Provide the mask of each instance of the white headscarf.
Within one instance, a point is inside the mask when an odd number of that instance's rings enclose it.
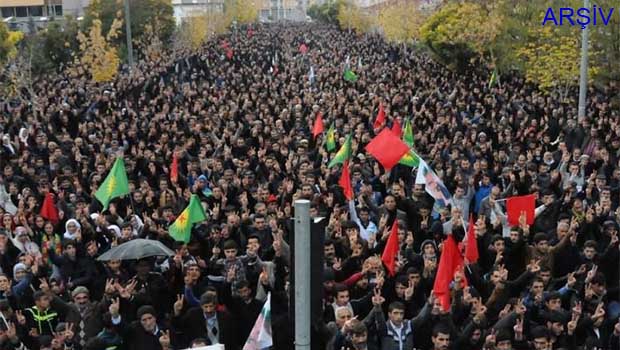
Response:
[[[3,146],[9,150],[12,154],[16,154],[16,152],[13,146],[10,141],[10,136],[7,134],[5,134],[2,138],[2,142]]]
[[[22,143],[27,144],[28,140],[28,130],[25,128],[21,128],[19,131],[19,138]]]
[[[22,226],[16,227],[14,236],[11,240],[14,246],[19,249],[22,253],[26,253],[33,256],[37,256],[41,255],[40,250],[37,244],[31,241],[26,229]],[[20,235],[25,235],[26,241],[22,243],[19,239]]]
[[[79,230],[81,227],[80,223],[75,219],[70,219],[66,222],[65,227],[66,230],[63,236],[67,239],[72,239],[70,240],[76,239],[76,235],[73,233],[69,232],[68,226],[72,223],[76,225]]]

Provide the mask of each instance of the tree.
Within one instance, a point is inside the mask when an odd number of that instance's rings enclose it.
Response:
[[[449,3],[431,16],[421,29],[422,38],[432,51],[442,60],[446,63],[456,64],[461,70],[466,65],[470,58],[477,56],[488,62],[494,62],[492,46],[500,33],[503,16],[493,1],[479,3],[471,2]]]
[[[258,19],[259,9],[256,0],[226,0],[224,5],[225,9],[225,16],[231,21],[237,21],[237,23],[242,24],[253,23]]]
[[[405,42],[419,37],[420,28],[424,21],[424,15],[419,11],[414,3],[410,2],[400,2],[391,4],[385,7],[380,11],[379,16],[378,23],[388,41],[397,42]]]
[[[176,27],[171,0],[128,0],[130,9],[132,35],[137,44],[145,33],[147,25],[157,29],[157,35],[162,42],[168,42]],[[124,4],[123,0],[92,0],[86,10],[82,30],[87,30],[91,27],[94,20],[99,19],[102,24],[102,32],[108,32],[116,18],[124,18]],[[117,41],[121,45],[125,45],[125,30],[124,25],[120,30]]]
[[[31,105],[31,109],[36,118],[41,109],[40,99],[35,90],[34,85],[35,76],[33,73],[33,58],[37,52],[35,47],[24,42],[20,46],[16,54],[10,58],[2,75],[2,81],[0,84],[0,96],[5,96],[9,98],[20,102],[21,105]]]
[[[352,3],[343,1],[339,3],[337,19],[341,29],[353,30],[359,33],[367,31],[371,24],[370,17],[363,13],[360,8]]]
[[[579,76],[580,62],[580,47],[579,40],[573,35],[568,35],[561,33],[561,29],[550,26],[538,26],[531,29],[532,35],[538,39],[529,43],[518,51],[518,56],[525,60],[525,75],[527,80],[537,84],[541,90],[558,92],[562,99],[566,97],[570,87],[576,85]],[[597,68],[591,66],[589,72],[591,78],[595,76],[597,72]]]
[[[68,64],[73,60],[73,56],[79,49],[77,41],[75,39],[79,30],[79,24],[73,17],[68,16],[62,21],[50,21],[47,27],[26,38],[25,43],[33,50],[32,59],[32,70],[35,75],[63,69]]]
[[[335,25],[338,24],[338,12],[340,5],[344,0],[331,0],[323,3],[321,5],[315,4],[309,7],[307,13],[312,19],[323,23]]]
[[[186,18],[179,28],[177,37],[175,39],[175,43],[188,48],[196,50],[207,40],[213,36],[224,33],[230,25],[230,17],[215,13],[196,13]]]
[[[23,39],[23,33],[19,32],[9,31],[5,23],[0,21],[0,66],[6,63],[7,60],[14,57],[17,53],[17,43]]]
[[[102,36],[102,25],[101,21],[97,19],[93,20],[92,25],[89,30],[88,36],[81,32],[79,32],[77,37],[80,45],[81,56],[78,63],[81,65],[78,69],[82,68],[77,74],[87,74],[96,82],[107,82],[113,80],[117,74],[120,61],[116,48],[111,43],[117,36],[123,21],[117,17],[113,22],[106,36]]]
[[[604,26],[599,25],[595,26],[590,26],[590,39],[591,49],[599,54],[591,60],[592,64],[599,69],[599,77],[613,81],[620,81],[620,16],[618,13],[617,0],[600,0],[595,3],[601,8],[608,10],[616,6],[615,11],[608,25]]]

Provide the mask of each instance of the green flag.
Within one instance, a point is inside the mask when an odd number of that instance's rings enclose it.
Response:
[[[414,138],[411,124],[411,120],[408,118],[406,121],[403,134],[403,140],[409,147],[413,147],[414,145]]]
[[[202,222],[207,219],[207,217],[203,208],[197,195],[192,194],[189,204],[181,213],[169,228],[169,234],[177,241],[181,241],[187,243],[190,241],[192,227],[194,223]]]
[[[346,69],[344,73],[344,80],[351,82],[356,82],[358,78],[356,74],[350,69]]]
[[[407,153],[400,159],[399,164],[403,164],[403,165],[411,167],[415,167],[419,166],[419,157],[413,149],[414,143],[414,138],[410,119],[407,119],[405,125],[403,135],[403,139],[404,143],[410,147],[410,151]]]
[[[407,153],[400,159],[399,164],[403,164],[403,165],[411,167],[415,167],[419,166],[419,162],[420,158],[417,154],[412,148],[408,153]]]
[[[498,80],[498,75],[497,68],[494,68],[494,69],[490,78],[488,86],[489,90],[495,85],[497,84]]]
[[[348,135],[344,143],[333,158],[328,165],[328,168],[330,168],[337,164],[339,164],[343,163],[351,157],[352,150],[351,141],[351,135]]]
[[[104,212],[108,208],[109,202],[114,198],[122,196],[130,193],[129,189],[128,180],[123,159],[122,157],[118,157],[108,175],[100,186],[94,196],[102,203]]]
[[[329,129],[327,133],[326,142],[326,148],[328,152],[329,152],[333,151],[336,147],[335,136],[335,132],[334,125],[332,124]]]

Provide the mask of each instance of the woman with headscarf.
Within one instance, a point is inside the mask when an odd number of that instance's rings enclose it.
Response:
[[[17,151],[10,141],[10,136],[7,134],[2,137],[2,146],[4,150],[4,151],[8,156],[10,158],[16,155]]]
[[[81,226],[79,222],[75,219],[70,219],[66,222],[65,226],[66,232],[65,230],[64,236],[63,234],[64,239],[75,240],[81,234],[77,231],[81,230]]]
[[[42,255],[41,254],[39,247],[35,242],[32,242],[26,228],[22,226],[18,226],[15,230],[15,233],[11,240],[15,247],[19,249],[23,253],[31,255],[34,257],[38,257]]]

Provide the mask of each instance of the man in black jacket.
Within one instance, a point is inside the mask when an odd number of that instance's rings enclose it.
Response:
[[[222,298],[224,303],[233,316],[238,326],[239,331],[238,336],[239,339],[247,339],[252,329],[255,322],[263,307],[263,303],[253,297],[251,288],[247,281],[241,281],[237,287],[237,296],[232,296],[231,291],[231,285],[227,283],[224,286],[224,290],[222,294]]]
[[[239,335],[230,315],[226,312],[220,311],[216,311],[217,301],[217,297],[211,294],[206,293],[201,296],[200,303],[200,307],[195,307],[188,310],[183,315],[184,296],[179,296],[174,304],[174,317],[172,323],[174,327],[177,331],[181,331],[184,335],[184,340],[177,342],[182,345],[186,345],[196,338],[205,338],[209,345],[220,344],[224,344],[226,349],[234,350],[239,349],[239,343],[244,342],[246,339],[240,339]]]
[[[141,306],[137,312],[137,321],[132,322],[128,325],[122,323],[122,318],[120,312],[120,299],[113,300],[109,307],[109,311],[112,317],[112,322],[120,331],[123,337],[123,342],[126,346],[126,349],[139,350],[163,350],[159,340],[165,333],[163,327],[157,324],[156,312],[154,308],[149,305]]]

